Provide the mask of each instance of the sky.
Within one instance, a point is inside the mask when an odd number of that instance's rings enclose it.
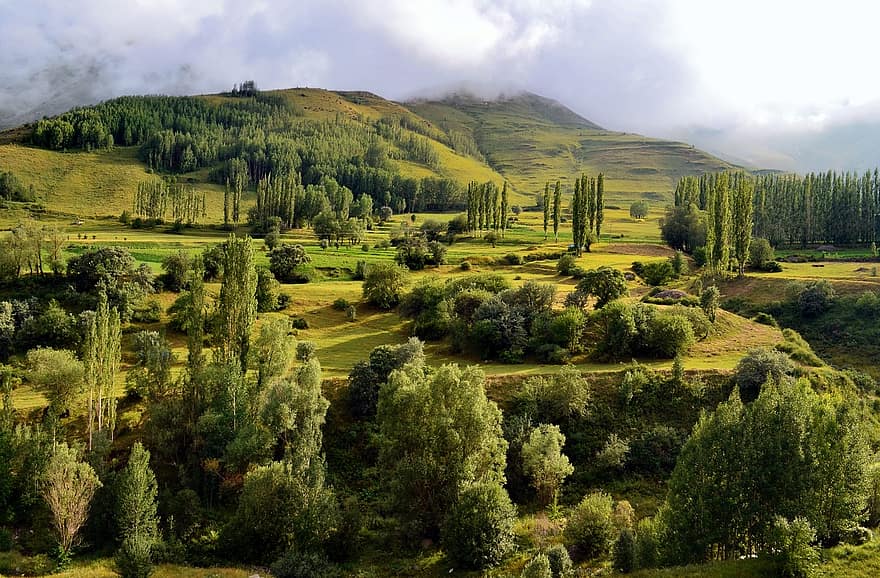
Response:
[[[880,4],[861,0],[737,0],[291,0],[76,0],[0,0],[0,126],[14,125],[47,114],[125,94],[195,94],[229,90],[235,82],[252,79],[263,89],[303,86],[370,91],[394,100],[436,96],[462,89],[488,96],[525,90],[556,99],[588,119],[610,129],[682,139],[749,164],[790,169],[863,168],[880,148],[880,76],[875,69],[875,39]]]

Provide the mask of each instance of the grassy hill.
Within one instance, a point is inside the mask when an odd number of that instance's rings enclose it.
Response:
[[[732,167],[727,163],[689,145],[605,130],[552,100],[528,93],[489,102],[461,95],[439,100],[399,104],[367,92],[337,92],[306,87],[267,92],[288,102],[299,114],[303,122],[345,122],[374,133],[377,122],[390,119],[400,124],[404,136],[425,138],[438,157],[431,166],[408,159],[388,140],[390,166],[402,176],[418,178],[431,177],[451,178],[462,185],[469,181],[508,180],[514,189],[511,202],[529,206],[546,181],[559,179],[564,181],[581,172],[607,174],[606,194],[609,202],[623,202],[639,197],[666,201],[677,177]],[[113,150],[77,151],[52,151],[29,146],[30,125],[0,132],[0,170],[12,171],[26,187],[32,187],[39,201],[50,211],[86,217],[116,215],[130,207],[138,183],[153,178],[138,156],[136,147],[117,147]],[[217,222],[222,211],[222,187],[209,182],[210,167],[179,175],[206,195],[208,222]],[[216,107],[239,100],[223,94],[196,97]],[[266,125],[263,130],[282,133],[287,127]],[[245,206],[253,199],[245,195]]]
[[[519,193],[531,195],[542,190],[548,180],[565,182],[579,172],[606,173],[606,190],[609,199],[621,201],[641,197],[652,199],[666,199],[677,179],[684,175],[735,168],[730,164],[684,143],[654,139],[635,134],[610,131],[584,119],[555,101],[532,94],[526,94],[489,101],[458,95],[435,101],[416,101],[406,104],[410,110],[448,130],[468,131],[475,140],[491,166],[507,178]]]

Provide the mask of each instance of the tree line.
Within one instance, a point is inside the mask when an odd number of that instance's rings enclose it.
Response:
[[[768,239],[772,245],[803,246],[810,244],[869,244],[880,239],[880,175],[877,169],[861,174],[850,172],[840,173],[833,171],[803,175],[726,173],[705,174],[699,177],[683,177],[676,185],[674,200],[676,207],[686,208],[692,205],[708,214],[718,214],[719,208],[729,205],[734,212],[735,198],[725,200],[730,189],[738,193],[743,186],[748,189],[752,214],[752,236]]]

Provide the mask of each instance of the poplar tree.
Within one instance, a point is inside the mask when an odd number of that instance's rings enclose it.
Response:
[[[555,242],[558,242],[558,232],[561,215],[561,207],[562,195],[560,181],[557,180],[555,187],[553,201],[553,229]]]
[[[251,329],[255,319],[257,306],[256,299],[257,276],[253,261],[254,257],[250,237],[237,238],[233,233],[223,245],[223,279],[217,304],[215,336],[217,344],[216,358],[219,362],[232,365],[237,364],[242,374],[246,373]]]
[[[740,178],[737,183],[733,206],[733,227],[734,249],[735,256],[738,262],[738,273],[741,278],[744,274],[745,263],[748,258],[753,226],[753,185],[750,179]]]
[[[582,244],[581,235],[581,229],[583,225],[581,217],[581,207],[583,204],[581,184],[582,178],[575,178],[575,186],[571,204],[572,220],[572,241],[575,247],[576,254],[580,257]]]
[[[710,211],[711,221],[709,228],[712,232],[707,234],[707,252],[712,268],[720,272],[727,268],[730,256],[730,244],[732,224],[732,220],[729,187],[729,174],[722,173],[717,176],[712,196],[712,206]],[[708,242],[711,234],[711,244]]]
[[[487,185],[491,191],[491,227],[493,231],[498,231],[500,227],[500,193],[498,187],[493,183],[489,182]]]
[[[507,225],[507,215],[509,210],[508,197],[508,184],[505,180],[501,193],[500,206],[500,226],[503,238]]]
[[[586,211],[588,226],[587,230],[591,233],[595,230],[596,208],[596,192],[595,179],[588,178],[584,174],[583,183],[583,188],[585,189],[586,199]]]
[[[102,431],[106,426],[109,430],[111,440],[115,429],[116,411],[116,402],[114,390],[115,380],[121,357],[121,331],[118,311],[109,307],[106,294],[102,292],[99,296],[98,306],[94,314],[88,317],[83,359],[86,386],[88,391],[88,419],[89,449],[92,449],[93,431]]]
[[[596,239],[598,242],[601,232],[601,227],[604,221],[604,177],[603,173],[599,173],[596,182],[596,193],[595,216],[595,225]]]
[[[549,220],[550,220],[551,202],[550,196],[549,181],[545,185],[543,200],[543,222],[544,240],[547,240]]]

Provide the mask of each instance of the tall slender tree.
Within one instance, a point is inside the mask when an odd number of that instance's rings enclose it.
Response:
[[[562,194],[560,181],[557,180],[555,186],[553,200],[553,229],[555,242],[558,242],[558,232],[561,216],[562,206]]]
[[[550,220],[551,204],[549,181],[545,185],[543,200],[543,222],[544,240],[547,241],[549,220]]]
[[[749,255],[749,250],[752,236],[753,222],[753,185],[751,179],[739,178],[737,184],[734,195],[733,212],[733,229],[734,253],[738,263],[738,273],[741,278],[744,274],[744,267]]]
[[[601,228],[604,221],[604,174],[600,172],[597,177],[596,184],[595,225],[596,239],[598,240],[601,234]]]
[[[100,292],[97,310],[88,317],[83,359],[86,385],[88,392],[88,421],[89,449],[92,449],[93,432],[108,429],[112,440],[115,427],[116,416],[115,379],[121,357],[121,332],[118,310],[109,307],[106,293]]]
[[[223,245],[223,279],[217,304],[215,339],[217,346],[216,355],[219,362],[227,364],[237,364],[242,374],[247,371],[250,336],[257,310],[256,297],[257,278],[250,236],[238,238],[233,233]]]
[[[506,180],[502,187],[500,203],[500,227],[503,238],[507,227],[507,216],[509,211],[508,194],[508,184]]]

